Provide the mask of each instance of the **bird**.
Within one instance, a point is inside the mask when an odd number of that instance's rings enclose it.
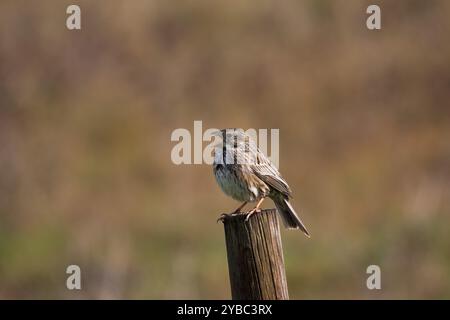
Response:
[[[285,227],[289,229],[300,229],[307,237],[311,236],[302,221],[298,216],[289,201],[292,197],[292,192],[286,181],[284,180],[276,167],[264,153],[260,151],[256,144],[243,129],[231,128],[218,130],[212,134],[221,138],[222,142],[219,146],[215,148],[213,166],[214,175],[219,186],[225,194],[242,203],[237,209],[230,214],[222,214],[218,221],[223,220],[226,216],[240,214],[242,209],[249,203],[256,203],[255,207],[246,213],[246,222],[254,214],[260,212],[260,207],[265,198],[269,197],[274,203],[281,217]]]

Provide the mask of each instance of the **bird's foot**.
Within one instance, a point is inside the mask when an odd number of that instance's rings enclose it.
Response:
[[[231,213],[224,213],[220,215],[216,222],[218,223],[220,220],[220,222],[224,222],[225,219],[231,217],[232,217],[238,214],[242,214],[239,212],[235,212]]]
[[[217,224],[219,221],[223,223],[225,219],[231,215],[232,214],[223,213],[223,215],[222,213],[216,221]]]
[[[224,222],[225,219],[231,217],[242,214],[247,214],[249,213],[241,212],[239,207],[238,209],[234,211],[231,213],[222,213],[219,217],[216,222],[218,223],[220,220],[220,222]]]
[[[258,213],[262,212],[261,211],[261,209],[259,208],[255,208],[251,210],[246,214],[245,222],[247,222],[253,214]]]

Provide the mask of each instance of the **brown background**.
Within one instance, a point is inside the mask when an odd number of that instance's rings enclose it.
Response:
[[[204,127],[280,128],[280,169],[294,191],[294,204],[313,235],[308,241],[300,232],[282,232],[290,296],[294,298],[450,298],[450,145],[450,41],[450,2],[446,0],[352,1],[310,0],[298,1],[117,1],[0,1],[0,298],[230,298],[222,225],[214,223],[218,215],[238,205],[221,193],[214,180],[210,166],[175,166],[170,159],[170,133],[177,128],[193,129],[193,120],[202,120]],[[82,8],[82,31],[68,31],[65,26],[66,7],[74,2]],[[382,31],[370,31],[365,28],[366,6],[375,3],[382,7]],[[82,269],[82,292],[69,292],[65,287],[67,265],[78,264]],[[366,267],[374,263],[382,268],[382,291],[369,291],[366,287]]]

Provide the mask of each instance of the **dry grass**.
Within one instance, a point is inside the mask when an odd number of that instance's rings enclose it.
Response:
[[[203,120],[205,127],[281,128],[281,170],[294,191],[294,203],[313,235],[311,241],[294,232],[282,233],[291,298],[450,298],[450,234],[449,108],[450,66],[450,1],[377,1],[383,8],[383,28],[381,32],[366,31],[364,11],[370,1],[256,1],[252,2],[208,1],[82,1],[83,31],[71,33],[65,29],[65,2],[44,0],[36,4],[13,0],[0,3],[0,298],[229,298],[228,278],[222,227],[214,222],[218,214],[237,205],[220,193],[208,166],[174,166],[170,160],[170,131],[180,127],[191,128],[194,120]],[[65,267],[72,263],[82,266],[84,290],[75,293],[65,290]],[[365,288],[366,268],[370,263],[382,266],[383,291],[371,292]]]

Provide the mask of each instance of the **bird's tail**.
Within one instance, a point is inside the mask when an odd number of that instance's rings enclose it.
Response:
[[[303,223],[296,213],[287,199],[281,195],[273,198],[273,200],[277,209],[281,216],[283,221],[286,228],[293,229],[300,229],[306,236],[310,237],[310,235]]]

